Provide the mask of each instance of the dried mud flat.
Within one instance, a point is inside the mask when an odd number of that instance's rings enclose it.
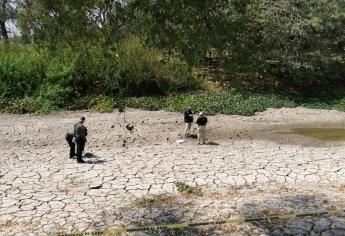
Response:
[[[287,109],[268,109],[251,117],[217,115],[209,117],[208,136],[209,145],[197,145],[193,138],[182,144],[176,143],[184,129],[181,114],[160,111],[156,112],[130,110],[126,111],[126,121],[136,126],[132,134],[125,128],[124,115],[119,113],[104,114],[85,112],[65,112],[43,117],[0,114],[0,195],[0,235],[44,235],[56,232],[90,232],[118,226],[131,226],[212,220],[218,220],[231,217],[251,217],[269,214],[274,215],[294,212],[317,211],[345,207],[345,142],[329,142],[287,133],[291,128],[316,127],[343,128],[345,124],[345,113],[323,110],[313,110],[301,108]],[[140,232],[127,235],[345,235],[345,214],[268,223],[248,223],[240,225],[207,226],[172,232]],[[85,115],[89,133],[86,152],[94,155],[85,159],[88,164],[77,164],[75,159],[68,159],[68,146],[64,138],[66,131],[71,128],[81,115]],[[175,187],[175,181],[182,181],[191,186],[200,186],[203,196],[181,194]]]

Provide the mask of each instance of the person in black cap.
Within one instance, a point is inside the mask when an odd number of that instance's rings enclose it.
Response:
[[[189,107],[184,113],[185,130],[184,133],[185,138],[187,138],[189,136],[191,128],[193,121],[193,114],[192,107]]]
[[[74,125],[74,129],[73,132],[68,132],[66,135],[66,139],[70,147],[70,158],[71,158],[76,155],[77,157],[77,162],[80,163],[85,163],[82,159],[82,153],[84,149],[86,141],[87,132],[87,128],[84,126],[85,118],[86,117],[81,117],[79,122]],[[77,153],[75,153],[75,145],[77,145]]]

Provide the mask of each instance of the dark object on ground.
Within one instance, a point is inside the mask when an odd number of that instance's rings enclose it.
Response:
[[[84,156],[86,158],[90,158],[97,157],[92,153],[85,153]]]
[[[126,128],[130,133],[133,133],[134,131],[134,125],[132,124],[128,124],[127,123]]]
[[[89,189],[101,189],[103,187],[102,184],[94,187],[90,187]]]
[[[213,142],[208,142],[207,145],[219,146],[221,144]]]

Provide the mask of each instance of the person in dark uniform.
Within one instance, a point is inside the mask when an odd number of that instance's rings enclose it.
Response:
[[[185,130],[184,135],[186,139],[189,136],[191,128],[193,121],[193,114],[192,107],[189,107],[184,113]]]
[[[203,112],[200,112],[196,122],[198,125],[198,144],[205,144],[206,136],[206,125],[208,121],[206,116],[205,116]]]
[[[86,141],[87,132],[87,128],[84,126],[85,118],[86,117],[81,117],[80,121],[74,125],[74,129],[73,132],[70,132],[66,134],[66,139],[70,147],[70,158],[71,158],[76,155],[77,157],[77,162],[80,163],[85,163],[82,159],[82,153],[84,149]],[[75,155],[75,145],[77,145],[77,152]]]

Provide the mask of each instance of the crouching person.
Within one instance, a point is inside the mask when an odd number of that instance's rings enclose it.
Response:
[[[206,136],[206,125],[208,121],[203,112],[200,112],[196,122],[198,126],[198,130],[197,128],[198,134],[198,144],[205,144]]]
[[[72,158],[75,156],[76,156],[75,149],[75,139],[74,132],[68,132],[65,137],[65,138],[69,145],[70,149],[69,157]]]

